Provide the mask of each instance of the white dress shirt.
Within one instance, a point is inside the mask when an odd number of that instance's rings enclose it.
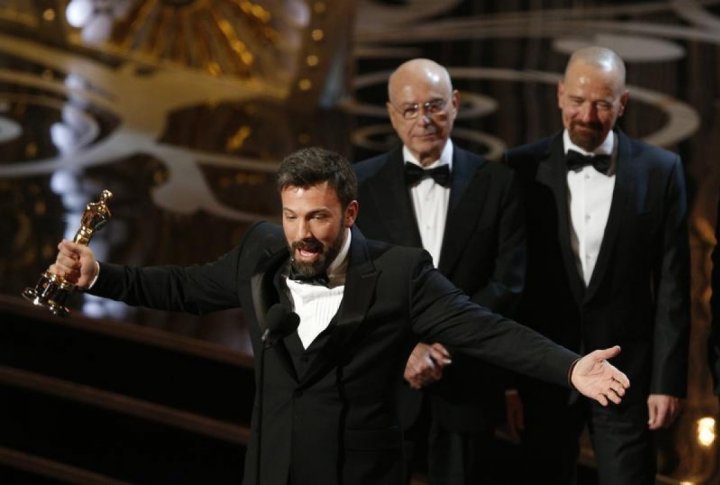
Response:
[[[593,166],[586,166],[578,171],[569,170],[567,175],[568,193],[571,221],[571,244],[576,257],[576,262],[586,285],[589,285],[598,257],[608,219],[615,184],[614,161],[612,161],[607,175],[599,172]],[[579,152],[584,155],[603,154],[613,156],[615,140],[614,134],[611,130],[605,140],[593,153],[589,153],[572,143],[566,129],[563,135],[565,153],[571,149]]]
[[[297,331],[304,348],[308,347],[321,332],[326,329],[330,322],[337,312],[342,301],[348,262],[348,253],[351,241],[351,230],[346,227],[346,237],[339,253],[327,269],[329,281],[329,286],[315,285],[296,281],[286,278],[286,283],[291,295],[294,311],[300,318],[299,326]]]
[[[438,266],[444,235],[450,195],[450,187],[444,187],[436,182],[431,178],[426,178],[410,189],[411,198],[423,248],[427,250],[432,257],[434,265]],[[453,143],[448,140],[439,159],[432,164],[422,168],[429,169],[446,164],[452,173]],[[404,145],[403,150],[404,160],[422,167],[419,162]]]

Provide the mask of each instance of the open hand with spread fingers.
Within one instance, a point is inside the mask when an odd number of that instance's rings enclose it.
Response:
[[[620,353],[620,346],[615,346],[610,348],[593,351],[577,361],[571,371],[570,382],[580,393],[599,402],[602,406],[606,406],[611,402],[619,404],[630,385],[628,377],[607,361]]]

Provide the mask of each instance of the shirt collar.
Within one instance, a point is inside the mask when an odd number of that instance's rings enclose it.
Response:
[[[337,256],[329,266],[327,270],[328,278],[331,286],[336,286],[344,284],[348,265],[348,257],[352,236],[352,232],[349,228],[345,228],[345,240]]]
[[[449,138],[442,152],[440,158],[428,166],[422,168],[427,169],[434,168],[443,165],[448,165],[449,170],[452,171],[453,149],[453,144]],[[409,162],[419,166],[422,166],[415,156],[410,151],[407,146],[403,145],[403,150],[404,162]]]
[[[592,152],[588,152],[580,147],[574,144],[571,140],[567,129],[565,129],[563,133],[564,151],[565,155],[570,150],[576,151],[584,155],[611,155],[613,154],[615,139],[615,135],[613,130],[610,131],[603,142]]]

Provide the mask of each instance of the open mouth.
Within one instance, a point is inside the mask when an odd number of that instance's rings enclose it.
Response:
[[[293,249],[297,259],[306,260],[315,258],[321,253],[323,248],[321,243],[317,241],[301,241],[293,244]]]
[[[317,256],[320,253],[317,251],[312,251],[299,249],[295,252],[299,257],[299,259],[311,259]]]

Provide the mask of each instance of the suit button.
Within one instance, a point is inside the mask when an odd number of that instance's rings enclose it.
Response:
[[[303,391],[301,390],[295,390],[293,394],[293,396],[296,398],[298,398],[302,397],[303,393]]]

